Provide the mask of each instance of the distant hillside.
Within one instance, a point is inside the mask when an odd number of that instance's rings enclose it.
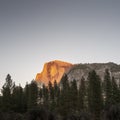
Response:
[[[67,74],[68,76],[69,81],[73,80],[74,79],[78,81],[82,78],[82,76],[86,77],[84,78],[87,79],[88,74],[91,70],[95,70],[97,73],[101,78],[103,81],[105,70],[105,69],[109,69],[111,77],[112,76],[114,76],[118,83],[120,80],[120,65],[115,64],[115,63],[110,62],[108,63],[98,63],[84,64],[77,64],[72,67],[71,68],[68,72]]]

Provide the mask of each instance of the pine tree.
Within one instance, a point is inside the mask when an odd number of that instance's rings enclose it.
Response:
[[[112,86],[112,98],[111,102],[112,104],[116,104],[120,103],[120,91],[118,86],[113,76],[112,79],[112,84],[111,82]]]
[[[56,81],[55,79],[54,84],[54,90],[55,102],[57,98],[57,96],[58,98],[60,94],[60,90]]]
[[[43,92],[42,91],[43,95],[43,105],[47,108],[49,108],[49,101],[48,103],[49,97],[49,92],[47,87],[43,84],[43,90],[42,88]]]
[[[50,101],[54,101],[54,89],[50,80],[48,84],[49,92],[49,97]]]
[[[0,112],[2,109],[2,96],[0,94]]]
[[[68,76],[65,74],[64,74],[61,80],[61,89],[64,91],[68,90],[69,88]]]
[[[105,101],[105,105],[110,105],[112,101],[112,87],[110,74],[108,69],[105,70],[104,83],[104,87]]]
[[[71,80],[70,93],[70,99],[69,97],[70,101],[70,108],[72,113],[76,113],[77,109],[77,105],[78,95],[77,84],[75,78],[72,82]]]
[[[3,109],[3,110],[7,111],[11,110],[12,106],[12,97],[11,97],[13,90],[15,86],[15,82],[14,84],[13,82],[10,75],[8,74],[6,78],[6,81],[2,88],[2,97],[3,95],[2,99],[2,103],[3,107],[2,105]]]
[[[19,113],[25,112],[24,105],[24,99],[23,92],[23,88],[19,85],[20,86],[16,86],[13,90],[12,97],[13,105],[12,103],[13,108],[12,108],[14,112],[21,112]]]
[[[38,94],[39,98],[39,104],[41,105],[43,101],[43,89],[41,87],[39,90],[39,96]]]
[[[54,84],[54,95],[55,105],[55,109],[58,110],[59,109],[60,101],[60,89],[55,79]]]
[[[29,89],[30,85],[27,83],[26,83],[23,93],[24,99],[24,103],[23,101],[24,104],[24,108],[26,112],[28,110],[28,106],[29,96]]]
[[[89,110],[93,116],[93,119],[95,120],[99,120],[100,118],[100,114],[102,107],[103,104],[102,99],[101,84],[99,76],[98,76],[94,70],[90,72],[88,76],[88,104]]]
[[[55,99],[54,90],[54,86],[53,88],[52,84],[50,80],[48,84],[49,94],[49,101],[50,109],[52,112],[55,108],[55,102],[54,97]]]
[[[29,87],[29,91],[28,100],[28,108],[32,108],[36,106],[37,106],[38,94],[38,89],[37,84],[34,80],[30,83]]]
[[[68,115],[66,114],[70,113],[70,88],[67,75],[66,74],[62,77],[61,81],[61,85],[60,83],[61,88],[60,101],[59,111],[61,114],[62,115]]]
[[[86,103],[85,96],[86,98],[86,93],[85,80],[83,76],[81,79],[81,81],[79,86],[78,97],[78,110],[80,111],[84,111],[86,105],[85,101]]]

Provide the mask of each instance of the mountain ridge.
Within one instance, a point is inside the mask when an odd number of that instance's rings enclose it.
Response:
[[[54,61],[46,62],[44,65],[42,72],[37,74],[35,79],[38,83],[42,83],[46,85],[48,85],[48,83],[50,80],[53,85],[54,81],[55,80],[56,80],[58,84],[59,83],[64,73],[66,73],[68,77],[68,80],[71,81],[74,79],[75,79],[75,80],[80,82],[80,81],[83,75],[84,76],[86,80],[88,75],[88,74],[91,70],[95,70],[97,73],[101,78],[103,81],[104,77],[105,69],[109,69],[111,76],[114,76],[116,80],[120,83],[120,65],[117,64],[112,62],[104,63],[85,63],[73,64],[68,62],[57,60],[52,60]]]

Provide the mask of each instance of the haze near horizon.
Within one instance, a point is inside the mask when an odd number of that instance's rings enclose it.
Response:
[[[119,15],[120,7],[120,1],[116,0],[102,0],[98,1],[92,0],[79,0],[81,1],[75,0],[42,0],[38,1],[26,0],[22,0],[18,1],[14,0],[5,0],[0,2],[0,49],[0,56],[1,60],[0,65],[1,66],[0,73],[0,89],[4,82],[5,82],[5,78],[8,73],[12,76],[13,81],[17,84],[25,85],[25,83],[30,81],[35,78],[36,74],[42,70],[44,63],[56,59],[61,60],[72,63],[89,63],[98,62],[102,63],[109,62],[114,62],[120,65],[120,57],[119,53],[120,49],[120,33],[119,35],[120,27],[119,23],[120,19],[120,13]]]

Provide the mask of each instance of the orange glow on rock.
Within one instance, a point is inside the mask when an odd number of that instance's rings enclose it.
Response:
[[[44,67],[42,72],[37,74],[36,77],[35,81],[36,80],[38,82],[45,83],[43,84],[48,85],[48,83],[50,80],[53,85],[55,79],[57,82],[58,83],[59,83],[64,73],[68,71],[73,65],[70,63],[65,62],[57,60],[53,61],[52,61],[44,64]]]

